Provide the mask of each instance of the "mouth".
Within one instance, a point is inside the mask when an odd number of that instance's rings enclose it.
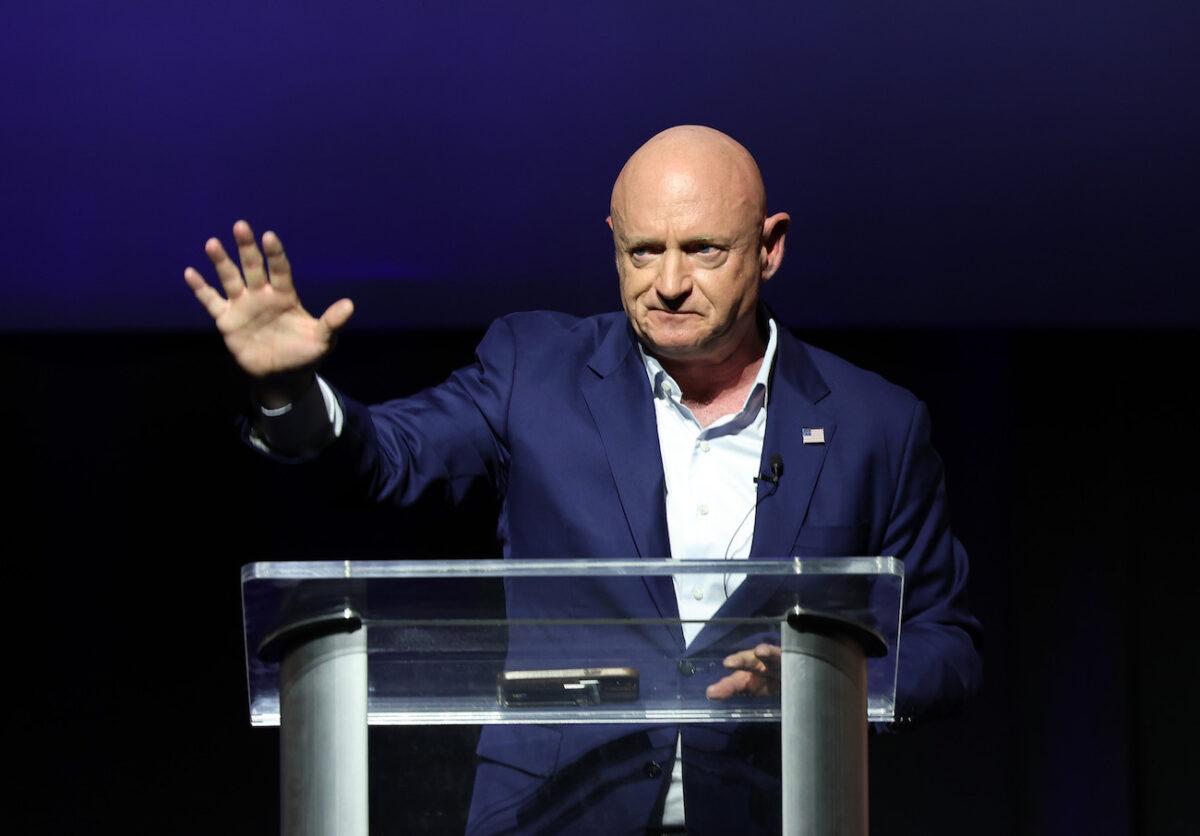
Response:
[[[675,311],[659,308],[649,308],[647,313],[671,317],[684,316],[699,316],[698,312],[679,310],[681,311]]]

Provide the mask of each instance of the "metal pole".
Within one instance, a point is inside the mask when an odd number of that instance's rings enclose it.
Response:
[[[861,641],[840,625],[822,618],[790,618],[782,623],[782,729],[783,833],[787,836],[868,836],[867,687],[866,655]]]
[[[284,654],[280,670],[281,831],[286,836],[368,836],[368,782],[367,659],[366,627],[362,626],[352,632],[320,633],[292,646]]]

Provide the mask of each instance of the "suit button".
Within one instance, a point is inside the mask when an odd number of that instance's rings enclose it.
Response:
[[[644,770],[645,775],[649,778],[658,778],[662,773],[662,766],[656,761],[650,761],[645,765]]]
[[[686,677],[689,677],[695,674],[696,670],[694,664],[690,661],[685,659],[678,662],[678,669],[681,674]]]

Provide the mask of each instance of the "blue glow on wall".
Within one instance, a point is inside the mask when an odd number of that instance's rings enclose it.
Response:
[[[545,307],[584,313],[615,308],[618,302],[605,216],[610,185],[624,158],[651,133],[677,122],[705,122],[730,132],[756,153],[767,179],[771,207],[794,215],[787,260],[768,297],[790,323],[822,325],[1200,325],[1195,263],[1200,214],[1200,4],[943,2],[398,4],[349,1],[335,3],[42,3],[7,8],[0,59],[2,284],[0,330],[208,327],[180,277],[185,264],[201,265],[203,240],[242,216],[283,236],[310,309],[347,294],[359,303],[358,326],[476,326],[508,310]]]

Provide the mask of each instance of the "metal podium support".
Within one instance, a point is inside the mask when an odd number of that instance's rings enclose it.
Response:
[[[290,625],[265,641],[261,655],[280,657],[280,779],[281,833],[285,836],[367,836],[369,823],[368,777],[368,684],[366,627],[354,612],[346,608],[342,613]]]
[[[887,650],[880,636],[853,621],[834,616],[796,610],[781,624],[782,644],[781,683],[782,738],[783,832],[786,836],[868,836],[867,655],[880,656]]]

